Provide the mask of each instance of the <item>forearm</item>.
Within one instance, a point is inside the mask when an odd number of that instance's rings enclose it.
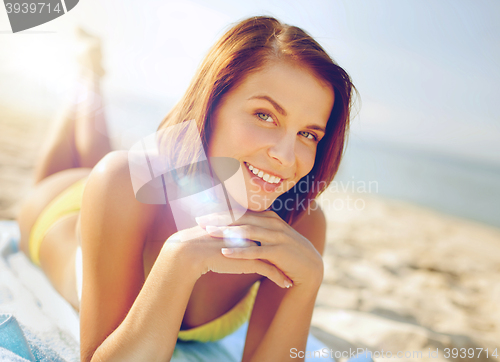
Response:
[[[303,290],[299,287],[292,287],[284,296],[272,322],[257,348],[249,361],[297,361],[302,359],[291,358],[291,349],[294,348],[298,351],[304,351],[306,347],[309,330],[316,297],[319,287],[312,287],[308,290]]]
[[[191,292],[197,279],[195,275],[187,270],[189,264],[182,262],[172,249],[163,248],[144,285],[126,317],[114,332],[110,334],[95,352],[91,361],[169,361],[176,345],[177,337]]]

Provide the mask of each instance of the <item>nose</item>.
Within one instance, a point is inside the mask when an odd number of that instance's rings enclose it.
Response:
[[[284,167],[288,167],[292,166],[295,162],[295,145],[296,139],[295,135],[284,134],[271,145],[268,149],[268,155],[273,159],[277,161]]]

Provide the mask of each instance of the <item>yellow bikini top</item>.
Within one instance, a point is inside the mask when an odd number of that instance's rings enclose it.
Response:
[[[233,333],[238,329],[249,319],[261,281],[257,281],[252,286],[246,296],[239,301],[233,308],[223,315],[203,325],[187,330],[181,330],[178,335],[178,339],[184,341],[213,342],[221,339]]]

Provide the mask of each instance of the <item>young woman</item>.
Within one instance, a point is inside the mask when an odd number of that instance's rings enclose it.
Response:
[[[249,210],[230,225],[215,214],[196,219],[199,225],[177,231],[172,205],[141,203],[135,195],[127,151],[110,151],[100,102],[98,78],[93,72],[86,79],[84,100],[76,104],[49,144],[36,171],[36,185],[19,214],[22,250],[44,271],[55,287],[81,314],[81,361],[168,361],[171,357],[177,340],[213,341],[231,333],[250,319],[242,361],[280,361],[290,359],[290,349],[305,350],[315,299],[323,277],[322,255],[325,243],[326,221],[314,199],[332,181],[341,161],[348,124],[353,86],[349,77],[312,38],[299,28],[283,24],[271,17],[254,17],[236,24],[210,50],[184,96],[158,127],[160,131],[193,119],[207,157],[227,157],[238,160],[247,192],[243,194],[228,186],[227,195]],[[183,132],[176,136],[176,157],[192,158],[190,145],[197,135]],[[159,153],[171,154],[173,138],[158,137]],[[79,260],[83,265],[83,288],[80,301],[78,281]],[[233,235],[245,239],[244,245],[228,247]],[[82,256],[77,254],[81,244]]]

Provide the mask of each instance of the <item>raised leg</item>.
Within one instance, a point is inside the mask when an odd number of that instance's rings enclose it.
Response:
[[[100,79],[104,73],[101,66],[101,56],[99,40],[80,30],[76,32],[80,43],[78,58],[80,69],[79,77],[75,85],[75,93],[51,132],[41,153],[35,169],[35,184],[49,176],[60,171],[71,168],[87,167],[92,168],[105,155],[111,151],[102,98],[100,88]]]
[[[35,185],[24,201],[17,216],[21,233],[20,248],[29,258],[29,237],[33,226],[40,214],[53,199],[69,186],[88,175],[99,160],[111,150],[103,107],[103,103],[100,91],[100,79],[103,73],[100,63],[100,52],[99,41],[80,30],[77,35],[81,38],[79,57],[80,69],[73,96],[56,122],[41,152],[35,171]],[[58,292],[78,310],[78,302],[75,279],[74,260],[77,243],[76,227],[78,212],[65,216],[53,223],[45,235],[40,246],[40,261],[42,269]]]
[[[66,169],[78,167],[78,160],[77,151],[75,147],[74,134],[74,118],[75,110],[73,106],[69,104],[63,111],[54,124],[52,129],[41,150],[35,168],[34,183],[37,184],[44,179],[51,175]]]
[[[75,116],[75,135],[74,139],[79,163],[77,167],[94,167],[102,157],[111,151],[111,146],[109,140],[108,132],[100,88],[100,80],[98,75],[90,71],[83,75],[81,83],[82,87],[81,96],[85,98],[78,104]]]

